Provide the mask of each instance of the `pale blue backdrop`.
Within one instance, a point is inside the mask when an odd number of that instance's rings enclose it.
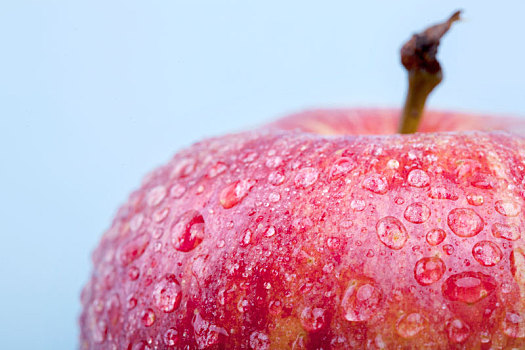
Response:
[[[0,347],[4,349],[72,349],[77,346],[80,291],[90,272],[90,254],[118,206],[146,172],[167,159],[178,149],[204,137],[255,126],[290,112],[313,106],[400,106],[405,91],[405,74],[399,64],[398,48],[413,32],[449,15],[456,8],[464,8],[466,20],[456,26],[443,43],[441,55],[447,80],[430,99],[432,107],[525,115],[525,50],[523,45],[525,1],[349,1],[263,0],[157,1],[107,0],[101,1],[1,0],[0,7]]]

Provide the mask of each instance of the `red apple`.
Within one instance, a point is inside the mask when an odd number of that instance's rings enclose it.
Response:
[[[286,118],[259,130],[205,140],[177,153],[170,162],[149,174],[120,210],[93,255],[94,272],[82,293],[81,349],[362,349],[525,348],[525,141],[519,134],[493,130],[524,131],[522,120],[438,112],[427,113],[418,134],[395,135],[400,110],[318,110]]]

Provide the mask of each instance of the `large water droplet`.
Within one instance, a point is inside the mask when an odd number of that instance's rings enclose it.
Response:
[[[148,233],[143,233],[133,238],[122,245],[117,254],[119,260],[122,265],[125,266],[129,264],[141,256],[144,252],[150,241],[150,237]]]
[[[165,345],[169,347],[173,347],[176,346],[179,340],[179,336],[177,330],[174,328],[168,328],[170,329],[166,330],[163,336],[163,340]]]
[[[146,327],[150,327],[155,323],[156,317],[154,311],[150,308],[147,309],[142,312],[141,317],[142,324]]]
[[[495,237],[513,241],[517,240],[521,237],[521,233],[519,227],[515,225],[511,224],[508,224],[496,223],[492,225],[492,232],[494,236]]]
[[[307,188],[314,184],[317,180],[319,175],[319,171],[316,169],[312,167],[306,167],[301,169],[297,172],[297,173],[294,179],[295,186],[299,188]]]
[[[403,247],[408,239],[408,235],[406,229],[402,223],[396,218],[391,216],[388,216],[381,219],[377,222],[376,227],[377,234],[381,242],[391,249],[397,250],[403,248]]]
[[[357,281],[352,281],[346,290],[341,305],[344,318],[349,321],[354,322],[359,322],[368,320],[374,315],[375,315],[380,306],[382,299],[382,291],[373,283],[360,283]]]
[[[458,344],[464,343],[470,335],[470,327],[460,319],[454,319],[447,322],[445,326],[448,338],[451,343]]]
[[[434,246],[438,245],[443,242],[446,237],[446,232],[441,229],[437,228],[429,231],[426,235],[426,240],[430,245]]]
[[[247,196],[250,191],[256,184],[256,180],[243,179],[235,182],[229,185],[222,190],[219,196],[219,200],[221,205],[226,209],[231,208],[239,203]]]
[[[338,159],[333,165],[330,171],[330,179],[333,180],[337,179],[348,173],[354,169],[356,168],[357,164],[354,160],[351,159],[346,157],[341,157],[343,158]]]
[[[468,271],[457,274],[451,276],[443,283],[442,288],[443,295],[449,300],[454,301],[458,301],[470,304],[476,303],[490,294],[496,289],[496,283],[493,277],[479,272]]]
[[[160,204],[166,196],[167,192],[166,188],[162,185],[160,185],[153,188],[148,192],[146,201],[148,205],[149,206],[154,207]]]
[[[448,225],[453,232],[457,235],[461,237],[472,237],[480,233],[484,226],[484,222],[480,216],[473,210],[468,208],[456,208],[451,211],[448,215],[447,220]]]
[[[512,338],[525,338],[525,318],[517,312],[506,312],[505,317],[501,324],[503,332],[508,336]]]
[[[189,210],[180,216],[178,220],[174,222],[171,228],[171,243],[173,244],[174,248],[180,251],[185,252],[191,251],[201,243],[204,237],[204,233],[205,225],[203,216],[197,210]]]
[[[250,345],[250,349],[257,350],[266,350],[270,349],[270,341],[268,335],[262,332],[257,331],[250,333],[250,339],[249,343]]]
[[[444,262],[440,258],[436,257],[426,257],[421,259],[417,262],[415,266],[414,273],[415,278],[418,283],[424,286],[429,285],[436,282],[441,279],[446,269]]]
[[[423,203],[419,202],[416,202],[409,205],[404,212],[404,216],[407,221],[418,224],[422,223],[427,221],[431,214],[431,211],[429,207]]]
[[[495,203],[495,208],[498,213],[504,216],[517,216],[520,212],[521,208],[519,204],[517,202],[511,201],[506,201],[500,200]]]
[[[427,323],[425,319],[421,314],[417,313],[411,313],[407,315],[407,314],[401,316],[397,322],[396,326],[396,330],[399,335],[404,338],[409,339],[415,337],[419,333],[425,328]]]
[[[501,260],[502,256],[502,252],[498,245],[490,241],[481,241],[476,243],[472,249],[472,253],[475,259],[479,263],[484,266],[493,266],[497,264]]]
[[[228,334],[225,329],[217,326],[203,319],[199,312],[195,312],[192,322],[194,330],[195,339],[197,343],[198,349],[205,349],[211,347],[219,343],[219,337],[221,334],[227,336]]]
[[[165,313],[169,313],[174,311],[175,309],[179,307],[182,296],[182,293],[180,285],[175,276],[175,275],[170,274],[160,281],[155,287],[153,293],[153,299],[156,307]]]
[[[374,193],[379,194],[383,194],[387,193],[388,189],[388,184],[385,178],[377,174],[375,174],[368,177],[363,181],[363,187],[368,190]]]
[[[418,169],[414,169],[409,172],[409,173],[407,177],[407,181],[410,186],[416,187],[420,188],[428,186],[430,183],[430,179],[428,175],[425,171]]]
[[[311,332],[316,332],[322,329],[325,325],[326,320],[325,319],[326,310],[322,308],[305,307],[302,311],[300,315],[300,320],[303,327],[306,331]]]

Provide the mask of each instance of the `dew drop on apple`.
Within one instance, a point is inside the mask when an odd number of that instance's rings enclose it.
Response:
[[[439,199],[455,201],[459,198],[457,194],[455,192],[448,188],[443,186],[434,186],[436,187],[431,187],[428,192],[428,197],[434,199]]]
[[[442,243],[446,237],[446,233],[443,229],[436,228],[431,230],[426,234],[426,240],[429,245],[434,246],[438,245]]]
[[[301,324],[306,331],[311,332],[316,332],[320,330],[325,326],[326,318],[326,310],[322,308],[315,307],[311,307],[307,306],[301,311],[300,318]]]
[[[202,242],[204,235],[205,224],[203,216],[197,210],[190,210],[182,214],[177,221],[175,221],[171,228],[171,243],[176,250],[183,252],[188,252],[194,249]]]
[[[429,185],[430,183],[430,179],[427,173],[424,171],[420,169],[414,169],[409,172],[409,173],[407,177],[407,183],[411,186],[419,188],[425,187]]]
[[[474,257],[477,262],[484,266],[493,266],[500,262],[502,258],[502,252],[496,243],[489,241],[484,240],[476,243],[472,249],[472,253]]]
[[[132,310],[133,309],[137,306],[137,302],[138,302],[136,298],[135,298],[133,294],[130,294],[127,298],[126,302],[126,306],[128,310]]]
[[[503,320],[501,326],[503,333],[512,338],[525,338],[525,321],[524,317],[517,312],[511,312],[507,311]]]
[[[445,327],[448,339],[449,339],[450,343],[456,344],[460,344],[465,342],[469,337],[471,333],[470,327],[464,322],[460,319],[456,318],[451,320],[446,323]]]
[[[163,208],[158,209],[153,213],[152,217],[153,221],[157,223],[160,223],[166,219],[170,211],[171,210],[167,207],[165,207]]]
[[[230,184],[223,189],[220,193],[219,197],[219,201],[223,208],[229,209],[235,206],[241,202],[248,194],[255,185],[257,180],[243,179]]]
[[[165,313],[170,313],[179,307],[181,300],[182,296],[182,292],[181,287],[175,275],[169,274],[159,282],[158,282],[153,291],[153,299],[156,307],[160,310]]]
[[[377,234],[381,242],[388,247],[392,249],[397,250],[402,249],[408,239],[408,235],[405,227],[396,217],[388,216],[381,219],[377,222],[376,227]]]
[[[209,169],[207,173],[208,178],[213,178],[223,173],[227,169],[227,165],[224,163],[220,161],[218,162],[217,162],[212,166]]]
[[[274,226],[270,226],[266,229],[265,234],[266,237],[271,237],[275,235],[276,231]]]
[[[520,212],[521,209],[519,204],[513,201],[508,201],[500,200],[495,203],[495,208],[498,213],[504,216],[511,216],[509,217],[517,216]]]
[[[494,237],[498,238],[502,238],[507,240],[514,241],[518,240],[521,236],[521,233],[519,227],[513,224],[496,223],[492,225],[492,232]]]
[[[496,287],[496,283],[493,277],[480,272],[466,271],[448,277],[442,286],[442,292],[445,298],[452,301],[458,301],[470,304],[478,302],[493,292]]]
[[[129,264],[137,259],[143,254],[150,242],[150,237],[148,233],[143,233],[133,238],[122,245],[119,250],[117,254],[119,260],[122,266],[130,265]]]
[[[131,266],[128,271],[128,276],[130,279],[130,280],[134,281],[138,279],[140,272],[140,270],[135,266]]]
[[[172,186],[170,190],[170,196],[173,198],[180,198],[185,193],[186,189],[186,187],[179,183],[177,183]]]
[[[388,184],[385,178],[377,174],[374,174],[364,179],[363,184],[363,188],[364,188],[371,192],[378,194],[383,194],[387,193],[388,189]]]
[[[278,171],[272,171],[268,176],[268,181],[271,185],[275,186],[279,186],[280,185],[285,181],[285,177],[282,172]]]
[[[250,333],[249,343],[250,345],[250,349],[255,350],[266,350],[270,349],[270,341],[269,337],[265,333],[257,331]]]
[[[144,310],[141,315],[141,320],[142,324],[146,327],[150,327],[154,324],[156,320],[156,316],[154,312],[151,308],[147,308],[149,309]]]
[[[268,195],[268,200],[273,203],[279,202],[280,198],[281,200],[281,195],[277,192],[273,192]]]
[[[296,187],[301,188],[307,188],[313,185],[317,180],[319,176],[319,171],[316,169],[312,167],[307,167],[300,169],[297,173],[294,179],[294,183]]]
[[[146,200],[148,206],[153,207],[157,206],[158,205],[163,201],[166,196],[167,192],[166,188],[162,185],[158,185],[150,190],[147,195]]]
[[[447,218],[448,227],[449,226],[453,233],[460,237],[472,237],[480,233],[484,226],[484,222],[480,216],[473,210],[468,208],[457,208],[450,211]]]
[[[364,210],[366,206],[366,202],[364,200],[360,199],[353,199],[350,204],[350,206],[353,210],[358,211],[362,211]]]
[[[471,205],[475,206],[479,206],[483,204],[484,202],[484,198],[482,195],[474,194],[468,194],[466,198],[467,198],[467,202]]]
[[[442,248],[444,253],[447,255],[452,255],[454,253],[455,249],[452,245],[448,244],[444,244]]]
[[[163,337],[164,344],[169,347],[173,347],[177,345],[179,341],[179,335],[176,329],[174,328],[169,328],[164,332]]]
[[[396,324],[396,330],[398,334],[405,339],[409,339],[414,337],[424,330],[426,326],[426,320],[421,314],[417,313],[411,313],[409,314],[405,314],[401,316],[398,320]]]
[[[244,235],[242,241],[243,245],[249,245],[251,241],[252,235],[252,231],[250,229],[246,229],[248,230],[245,230]]]
[[[361,284],[353,280],[345,291],[341,305],[344,318],[349,321],[354,322],[361,322],[369,319],[376,314],[381,304],[382,298],[382,291],[373,283],[363,283]]]
[[[330,178],[331,180],[335,180],[345,175],[357,167],[357,163],[353,160],[349,158],[345,157],[343,157],[339,159],[332,165],[330,172]]]
[[[426,286],[434,283],[440,280],[444,274],[446,269],[444,262],[440,258],[436,257],[426,257],[417,261],[414,270],[414,276],[417,282],[421,285]]]
[[[268,158],[265,164],[269,168],[277,168],[284,163],[282,157],[278,156],[274,156],[269,158]]]
[[[147,350],[150,348],[146,345],[148,344],[144,341],[140,340],[140,341],[134,343],[132,347],[131,345],[131,350]]]
[[[423,203],[419,202],[415,202],[407,206],[407,207],[404,213],[404,216],[406,220],[412,223],[418,224],[423,223],[428,220],[431,214],[431,211],[429,207]]]
[[[131,219],[129,223],[130,230],[134,232],[137,232],[140,228],[142,226],[144,219],[144,215],[141,213],[137,213],[139,214],[135,214]]]

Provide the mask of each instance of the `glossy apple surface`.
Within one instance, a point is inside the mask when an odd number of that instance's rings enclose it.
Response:
[[[407,135],[377,135],[395,133],[398,110],[319,110],[288,117],[259,130],[205,140],[177,153],[171,161],[149,174],[121,208],[93,254],[94,271],[81,296],[83,310],[80,317],[81,349],[304,349],[463,348],[525,348],[525,245],[524,240],[525,140],[516,134],[490,130],[503,129],[516,133],[523,133],[525,123],[515,119],[432,112],[426,115],[420,130],[428,133]]]

